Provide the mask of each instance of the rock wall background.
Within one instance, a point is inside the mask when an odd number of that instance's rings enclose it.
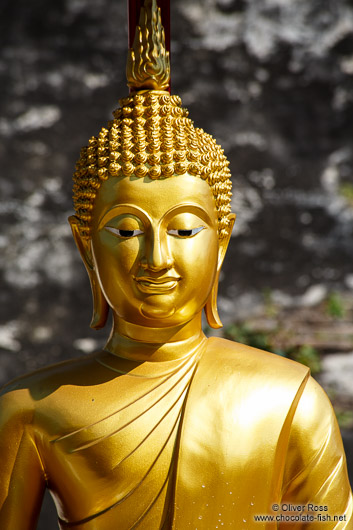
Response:
[[[353,147],[353,3],[349,0],[195,0],[172,2],[172,62],[173,90],[181,96],[196,124],[215,136],[223,146],[231,162],[234,183],[233,210],[239,214],[220,287],[220,308],[225,323],[256,311],[263,302],[264,289],[280,304],[315,304],[333,289],[353,295]],[[125,2],[102,0],[3,0],[0,9],[0,141],[0,224],[0,383],[29,370],[94,350],[103,342],[107,332],[90,331],[90,298],[88,282],[74,246],[66,219],[71,213],[71,176],[81,146],[109,120],[119,98],[127,93],[124,76],[127,39]]]

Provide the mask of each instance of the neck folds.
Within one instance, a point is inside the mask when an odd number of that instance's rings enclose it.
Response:
[[[116,316],[111,335],[104,350],[110,352],[110,362],[114,363],[114,356],[125,359],[138,362],[162,362],[182,359],[194,354],[195,351],[201,348],[206,339],[201,328],[201,313],[189,322],[181,326],[170,328],[149,328],[126,322]]]

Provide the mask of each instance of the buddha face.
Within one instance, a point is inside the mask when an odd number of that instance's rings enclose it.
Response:
[[[94,209],[91,242],[84,259],[90,262],[105,298],[117,316],[129,322],[150,327],[165,327],[186,323],[202,310],[214,284],[217,271],[220,267],[223,255],[220,250],[217,229],[217,214],[214,198],[207,182],[197,177],[186,174],[161,180],[154,180],[131,177],[112,177],[103,183],[97,196]]]

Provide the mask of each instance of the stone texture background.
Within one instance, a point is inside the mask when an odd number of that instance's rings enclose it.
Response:
[[[353,7],[352,0],[179,0],[172,3],[172,61],[173,91],[181,96],[196,124],[215,136],[223,146],[231,162],[234,185],[233,209],[239,215],[220,287],[220,309],[225,323],[255,311],[262,302],[264,289],[269,290],[279,304],[314,304],[332,289],[353,293],[353,147]],[[81,146],[109,120],[119,98],[127,93],[124,76],[127,38],[125,1],[119,0],[3,0],[0,7],[1,41],[0,70],[0,199],[0,383],[29,370],[96,349],[107,335],[89,330],[90,298],[88,282],[74,246],[66,219],[71,213],[71,174]],[[57,527],[48,514],[40,524],[47,530]]]

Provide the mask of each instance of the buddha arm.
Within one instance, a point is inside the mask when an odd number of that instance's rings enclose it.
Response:
[[[45,488],[45,477],[35,442],[32,423],[33,411],[25,409],[21,394],[17,396],[17,391],[6,393],[0,397],[0,528],[5,530],[35,530]]]
[[[290,436],[283,485],[282,504],[287,503],[305,505],[328,506],[320,511],[314,511],[312,515],[319,516],[329,515],[332,519],[317,519],[310,523],[303,523],[303,527],[312,529],[327,528],[338,530],[353,528],[352,503],[352,498],[347,474],[346,461],[340,433],[332,406],[323,390],[311,377],[305,388],[294,417]],[[283,523],[283,527],[287,530],[293,526],[287,523]],[[341,520],[332,518],[334,516],[344,516]]]

